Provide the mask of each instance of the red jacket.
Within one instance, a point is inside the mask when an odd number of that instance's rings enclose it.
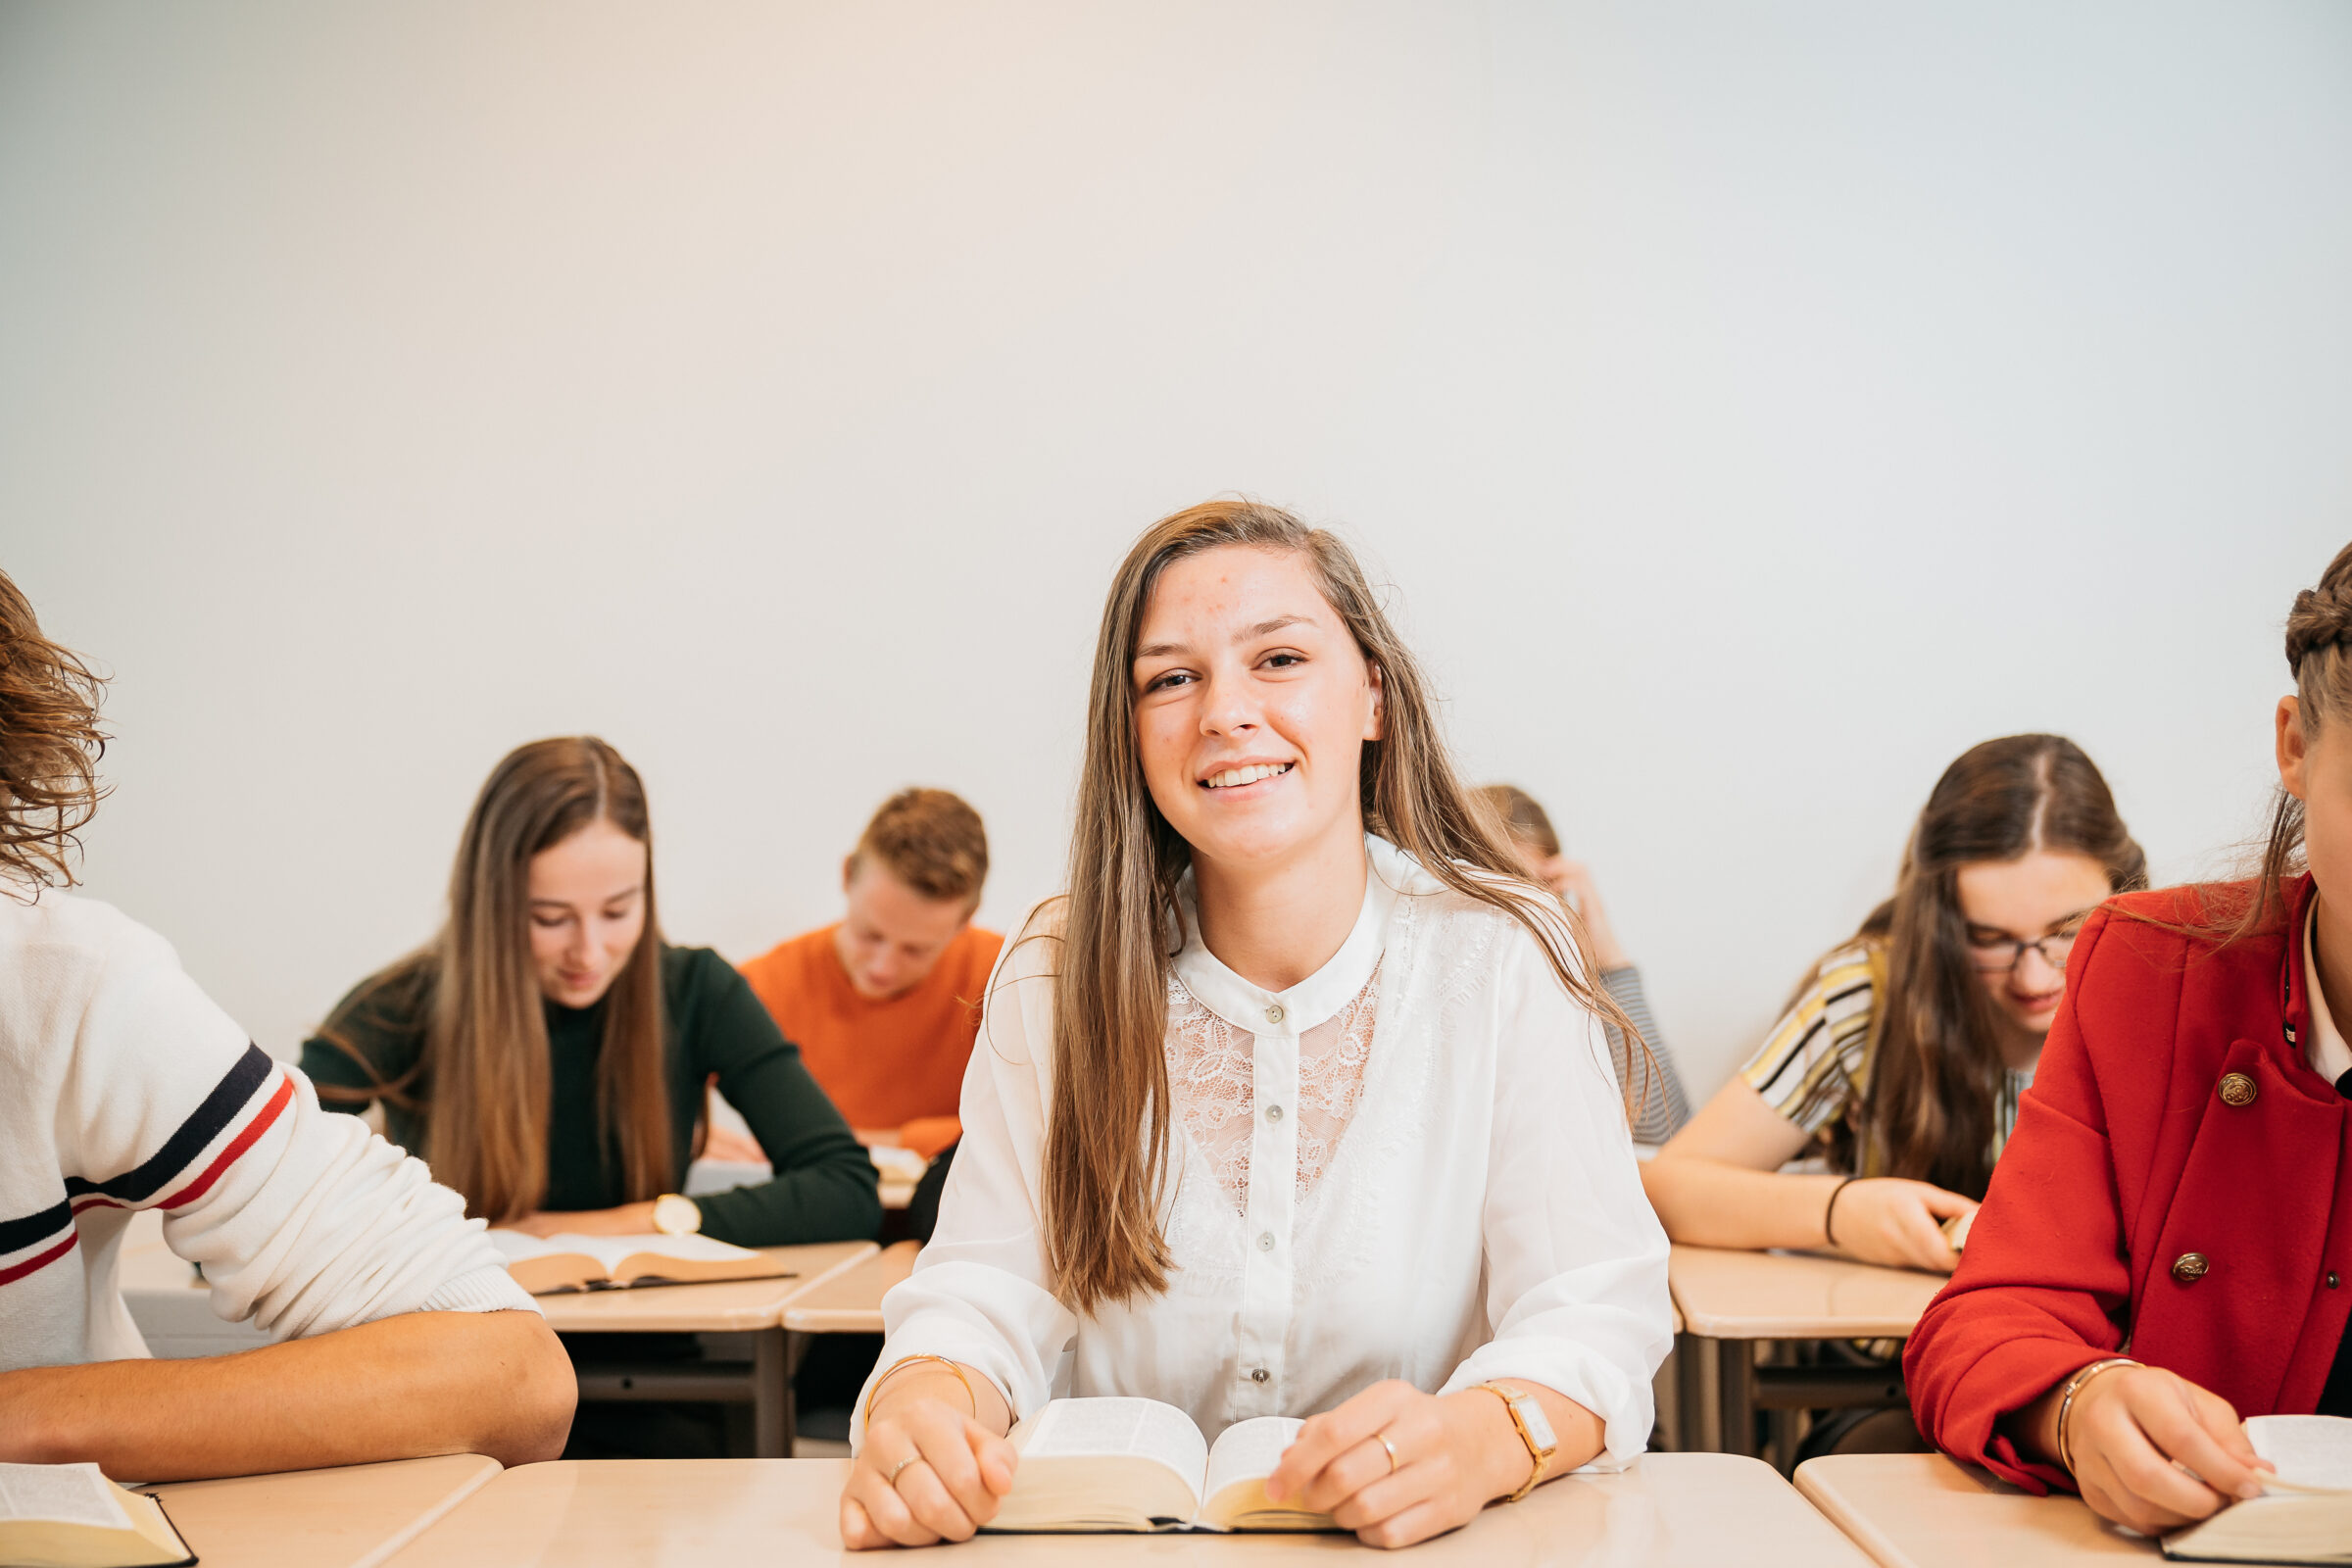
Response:
[[[2186,924],[2198,917],[2192,889],[2119,898],[2093,915],[2071,954],[2068,991],[1954,1277],[1924,1315],[1906,1348],[1904,1368],[1920,1428],[1944,1449],[2034,1491],[2073,1484],[2057,1467],[2026,1461],[1994,1425],[2089,1362],[2119,1352],[2172,1370],[2228,1399],[2241,1415],[2313,1412],[2352,1311],[2352,1201],[2338,1201],[2341,1181],[2352,1175],[2352,1114],[2332,1087],[2308,1067],[2301,1043],[2309,1018],[2301,936],[2313,887],[2307,876],[2290,886],[2284,924],[2223,951],[2117,910]]]

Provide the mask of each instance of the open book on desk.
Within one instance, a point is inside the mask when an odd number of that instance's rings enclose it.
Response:
[[[0,1562],[29,1568],[157,1568],[193,1563],[196,1559],[155,1498],[121,1488],[107,1479],[95,1463],[55,1464],[0,1464]]]
[[[2265,1495],[2230,1505],[2205,1520],[2166,1535],[2161,1543],[2166,1557],[2184,1560],[2329,1564],[2352,1564],[2352,1419],[2318,1415],[2274,1415],[2249,1418],[2243,1425],[2255,1451],[2278,1467],[2276,1475],[2264,1477]]]
[[[1270,1502],[1262,1485],[1304,1423],[1289,1417],[1261,1417],[1229,1426],[1212,1446],[1186,1413],[1160,1401],[1132,1397],[1054,1399],[1009,1435],[1021,1456],[1011,1488],[989,1531],[1098,1533],[1188,1530],[1306,1532],[1339,1530],[1329,1515],[1308,1513]]]
[[[698,1235],[636,1235],[603,1236],[562,1234],[542,1239],[514,1230],[492,1230],[487,1234],[515,1282],[531,1296],[659,1285],[790,1277],[793,1272],[783,1261],[767,1254]]]

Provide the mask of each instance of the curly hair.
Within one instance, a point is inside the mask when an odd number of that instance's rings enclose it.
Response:
[[[74,882],[69,859],[79,851],[78,835],[106,792],[97,779],[97,766],[109,738],[97,722],[104,682],[79,657],[44,636],[29,603],[4,571],[0,571],[0,880],[39,886]]]

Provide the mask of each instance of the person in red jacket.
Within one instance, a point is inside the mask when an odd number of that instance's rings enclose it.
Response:
[[[2094,913],[2073,950],[2067,997],[1953,1280],[1921,1319],[1904,1354],[1918,1423],[1945,1450],[2034,1492],[2073,1485],[2096,1512],[2148,1534],[2174,1528],[2260,1491],[2262,1470],[2239,1418],[2268,1412],[2352,1415],[2352,1054],[2335,1019],[2352,1019],[2352,546],[2294,603],[2285,644],[2297,690],[2277,708],[2277,757],[2282,792],[2260,873],[2254,881],[2123,896]]]

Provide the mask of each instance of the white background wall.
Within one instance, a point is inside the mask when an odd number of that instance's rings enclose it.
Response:
[[[1237,488],[1343,526],[1392,583],[1473,772],[1530,786],[1593,863],[1698,1093],[1728,1072],[1798,973],[1888,886],[1905,827],[1945,760],[1988,735],[2053,727],[2087,746],[2166,876],[2190,875],[2258,826],[2285,607],[2352,527],[2352,10],[2337,0],[1569,5],[819,3],[280,5],[15,0],[0,12],[0,557],[58,633],[114,670],[112,798],[88,841],[87,886],[172,936],[195,975],[281,1054],[350,983],[428,934],[464,809],[489,764],[522,739],[591,729],[636,760],[654,791],[667,929],[741,958],[835,910],[835,864],[873,803],[906,781],[954,786],[986,812],[1000,862],[984,913],[999,923],[1057,884],[1093,624],[1111,564],[1154,515]]]

